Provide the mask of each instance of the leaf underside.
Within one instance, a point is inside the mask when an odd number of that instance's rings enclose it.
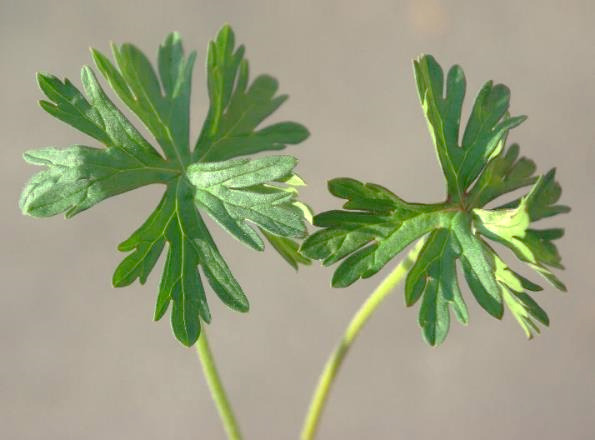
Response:
[[[424,55],[414,61],[414,71],[421,104],[446,182],[447,196],[445,203],[415,204],[406,202],[382,186],[346,178],[329,180],[329,192],[346,201],[342,209],[324,212],[314,217],[314,224],[322,229],[309,236],[301,245],[301,252],[309,258],[321,260],[324,265],[338,264],[332,279],[333,287],[347,287],[359,279],[372,276],[412,243],[422,240],[423,245],[415,263],[408,272],[405,284],[405,302],[409,307],[420,300],[419,321],[424,339],[431,345],[438,345],[445,340],[450,326],[451,311],[461,324],[468,324],[468,311],[460,289],[460,272],[480,306],[493,317],[501,319],[506,305],[530,339],[540,331],[538,324],[549,325],[549,317],[526,291],[536,292],[543,288],[510,269],[490,244],[496,242],[507,247],[521,260],[556,288],[565,291],[566,287],[550,269],[563,267],[554,241],[563,235],[563,229],[533,229],[533,222],[569,211],[568,207],[556,204],[562,193],[553,169],[541,177],[535,175],[535,163],[519,155],[519,145],[505,146],[508,132],[525,120],[524,116],[511,117],[509,113],[510,93],[506,86],[487,82],[477,96],[464,130],[460,132],[461,114],[466,85],[463,69],[454,65],[445,77],[441,67],[432,56]],[[487,204],[511,192],[528,186],[532,187],[525,196],[493,209],[486,209]]]
[[[104,148],[76,145],[65,149],[45,148],[24,153],[26,161],[46,168],[32,177],[22,193],[20,205],[24,213],[38,218],[64,213],[70,217],[110,197],[150,184],[163,184],[165,191],[158,205],[148,218],[118,249],[129,253],[115,270],[112,284],[117,287],[129,285],[138,279],[141,284],[145,282],[164,250],[166,255],[154,317],[160,320],[172,302],[171,321],[175,337],[186,346],[192,345],[200,335],[201,320],[210,323],[211,316],[202,280],[204,276],[213,290],[226,305],[240,312],[249,311],[248,300],[220,253],[203,221],[202,214],[206,213],[237,239],[256,250],[264,250],[264,244],[258,230],[290,265],[307,264],[311,261],[297,252],[299,239],[306,235],[304,205],[297,201],[297,186],[304,184],[293,172],[298,160],[290,156],[268,156],[252,159],[243,157],[254,153],[279,150],[305,140],[309,134],[305,127],[293,122],[281,122],[262,127],[265,120],[288,98],[277,94],[278,82],[268,75],[261,75],[250,81],[248,63],[229,26],[224,26],[208,47],[207,78],[209,109],[197,142],[191,146],[189,137],[191,80],[196,53],[185,54],[178,33],[169,34],[158,50],[156,69],[138,48],[130,44],[112,45],[113,62],[99,51],[91,50],[95,66],[120,99],[150,132],[159,148],[155,148],[118,109],[105,93],[91,68],[84,66],[81,75],[83,92],[70,82],[48,74],[38,74],[38,83],[47,100],[39,102],[44,110],[99,142]]]

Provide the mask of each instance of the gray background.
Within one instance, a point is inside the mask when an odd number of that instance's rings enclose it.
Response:
[[[3,292],[0,298],[0,437],[4,439],[220,439],[224,437],[193,351],[173,341],[168,320],[151,322],[161,262],[146,287],[110,288],[111,272],[123,256],[114,249],[152,210],[161,188],[148,188],[107,201],[68,221],[58,217],[42,221],[21,216],[16,206],[20,189],[35,169],[20,160],[25,149],[90,141],[38,109],[34,71],[43,70],[78,81],[80,65],[90,63],[88,45],[107,51],[109,41],[132,41],[152,56],[167,31],[180,30],[188,49],[199,49],[193,100],[193,132],[197,133],[206,108],[204,61],[206,43],[226,20],[233,25],[239,40],[247,45],[253,73],[273,73],[291,98],[275,118],[301,121],[313,132],[309,141],[289,151],[300,158],[299,171],[310,185],[302,194],[316,210],[339,206],[325,191],[325,178],[349,176],[384,184],[409,201],[437,201],[443,197],[443,184],[415,91],[410,60],[423,51],[433,53],[443,65],[463,64],[469,81],[468,102],[485,80],[492,78],[512,87],[512,112],[531,116],[511,137],[544,170],[557,165],[564,189],[563,202],[573,206],[572,213],[555,221],[568,229],[560,244],[570,293],[564,295],[548,287],[538,298],[551,315],[552,327],[530,343],[509,315],[499,323],[473,305],[468,329],[454,324],[446,344],[435,350],[422,343],[414,310],[404,308],[401,288],[383,306],[365,330],[342,371],[320,431],[320,439],[472,439],[592,439],[595,435],[595,303],[593,275],[593,206],[595,58],[593,1],[357,1],[161,2],[153,1],[35,2],[0,1],[0,82],[2,249],[0,264]],[[214,318],[208,333],[247,439],[295,439],[313,386],[326,356],[352,314],[382,275],[340,291],[329,288],[330,271],[315,266],[296,274],[272,252],[256,254],[215,229],[216,240],[251,300],[252,311],[245,316],[227,310],[210,294]]]

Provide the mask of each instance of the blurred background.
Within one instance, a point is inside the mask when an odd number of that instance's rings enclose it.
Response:
[[[232,24],[239,42],[245,43],[253,74],[272,73],[291,97],[274,119],[304,122],[313,135],[304,144],[287,151],[300,159],[299,172],[309,183],[302,196],[318,211],[340,206],[326,191],[326,179],[345,175],[387,186],[408,201],[441,201],[444,185],[414,87],[411,60],[422,52],[433,53],[445,68],[457,62],[464,67],[468,81],[467,106],[485,79],[501,82],[512,88],[512,114],[529,114],[529,120],[511,134],[524,155],[534,159],[543,173],[555,165],[564,190],[562,201],[574,210],[554,221],[568,230],[559,245],[567,269],[562,275],[570,290],[566,295],[548,287],[536,297],[550,315],[552,326],[530,343],[509,314],[500,322],[489,317],[469,299],[471,322],[466,329],[454,323],[445,344],[434,350],[421,341],[416,308],[406,309],[400,287],[368,324],[340,374],[321,427],[319,439],[592,439],[595,435],[595,398],[594,191],[595,7],[592,1],[302,1],[74,1],[44,2],[0,0],[0,84],[2,245],[0,264],[3,293],[0,298],[0,437],[4,439],[221,439],[225,438],[193,350],[182,347],[172,336],[168,319],[151,322],[162,262],[158,264],[146,286],[112,289],[111,272],[123,257],[115,246],[141,224],[153,207],[162,188],[152,187],[111,199],[67,221],[60,216],[42,221],[21,216],[17,203],[22,186],[37,169],[20,159],[24,149],[94,142],[44,113],[35,103],[41,96],[33,75],[40,70],[71,78],[79,86],[80,65],[90,64],[89,45],[107,53],[109,41],[135,43],[154,59],[159,42],[173,29],[182,32],[187,50],[199,50],[193,90],[193,134],[197,135],[207,107],[204,66],[206,44],[224,22]],[[272,251],[255,254],[215,227],[214,236],[251,302],[251,313],[243,315],[228,310],[209,292],[214,319],[207,331],[246,439],[296,439],[314,384],[328,354],[356,309],[386,272],[341,291],[329,288],[330,271],[315,265],[296,273]]]

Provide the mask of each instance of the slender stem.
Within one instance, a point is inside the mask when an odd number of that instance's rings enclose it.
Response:
[[[203,325],[200,336],[196,345],[196,349],[202,365],[205,378],[225,429],[228,439],[235,440],[241,440],[241,435],[238,424],[227,396],[216,367],[212,353],[210,349],[205,329]]]
[[[320,377],[315,391],[302,429],[301,440],[310,440],[314,439],[331,387],[346,356],[352,344],[370,317],[386,297],[392,292],[394,288],[403,278],[414,263],[423,244],[423,239],[411,251],[380,284],[365,301],[353,317],[339,343],[329,358]]]

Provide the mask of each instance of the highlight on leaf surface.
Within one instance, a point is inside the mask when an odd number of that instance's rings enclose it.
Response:
[[[328,266],[339,262],[332,279],[333,287],[346,287],[358,280],[375,274],[413,242],[423,240],[423,246],[416,261],[409,271],[405,283],[405,302],[410,307],[420,300],[419,321],[424,339],[433,346],[443,342],[449,330],[452,311],[458,321],[466,325],[469,317],[460,287],[461,272],[475,299],[486,312],[500,320],[506,305],[530,339],[540,331],[538,324],[549,325],[549,317],[527,292],[541,291],[541,287],[511,269],[489,242],[495,242],[508,247],[514,255],[556,288],[567,290],[550,268],[563,269],[554,241],[564,235],[561,228],[535,229],[532,225],[539,220],[569,211],[568,207],[556,204],[562,194],[553,169],[542,176],[535,175],[535,163],[519,155],[518,144],[505,145],[508,132],[525,120],[524,116],[510,117],[509,112],[510,92],[506,86],[488,81],[479,91],[464,130],[460,128],[462,106],[466,88],[463,70],[454,65],[445,77],[441,67],[432,56],[424,55],[414,61],[414,71],[421,104],[446,182],[446,202],[431,204],[418,204],[406,202],[384,187],[347,178],[329,180],[329,192],[346,201],[342,209],[323,212],[314,217],[314,224],[322,229],[309,236],[301,246],[301,253]],[[531,185],[527,195],[493,209],[485,208],[487,204],[508,193]]]
[[[156,69],[138,48],[130,44],[112,45],[114,62],[97,50],[92,49],[92,57],[98,70],[124,104],[138,117],[159,145],[160,152],[141,134],[108,97],[90,67],[82,67],[82,92],[70,82],[48,74],[38,74],[38,84],[48,99],[40,102],[42,109],[98,141],[104,148],[76,145],[63,149],[51,147],[25,152],[24,160],[46,168],[33,176],[22,193],[20,204],[23,213],[36,217],[52,216],[63,212],[70,217],[110,197],[150,184],[164,184],[165,192],[152,214],[118,249],[129,253],[115,270],[112,284],[117,287],[129,285],[137,279],[144,284],[167,244],[166,256],[155,312],[155,320],[161,319],[172,302],[171,322],[176,338],[189,347],[198,339],[202,320],[209,324],[211,316],[199,268],[218,297],[233,310],[247,312],[248,300],[220,253],[201,216],[205,212],[237,239],[256,250],[264,250],[263,236],[293,268],[311,261],[299,254],[296,240],[305,237],[308,210],[297,199],[297,187],[305,183],[293,172],[298,162],[294,157],[275,155],[252,159],[244,157],[253,153],[282,149],[305,140],[310,135],[304,126],[293,122],[281,122],[261,127],[267,118],[288,98],[277,94],[278,82],[268,75],[260,75],[251,81],[243,46],[236,46],[233,31],[226,24],[208,46],[207,75],[209,109],[197,142],[192,147],[189,139],[191,82],[196,53],[185,55],[178,33],[169,34],[159,49]]]

